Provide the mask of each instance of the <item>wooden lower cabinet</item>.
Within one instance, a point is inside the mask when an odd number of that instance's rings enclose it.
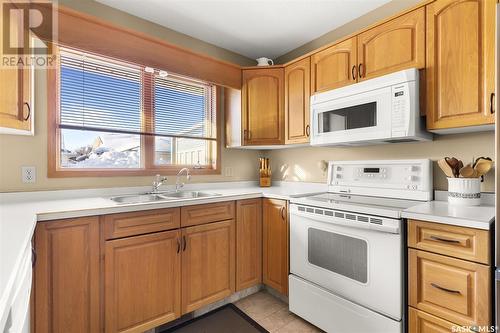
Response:
[[[458,327],[459,326],[450,322],[424,312],[415,309],[410,307],[408,310],[409,312],[409,333],[450,333],[454,327]]]
[[[410,333],[451,332],[453,328],[470,327],[480,326],[483,330],[492,325],[492,268],[489,264],[489,254],[491,250],[489,240],[490,236],[489,231],[422,221],[410,220],[408,224],[408,289],[409,323],[408,327]]]
[[[182,314],[188,313],[209,304],[231,295],[235,290],[235,220],[228,220],[226,221],[218,222],[184,228],[182,230]]]
[[[486,326],[490,324],[491,318],[490,312],[491,308],[491,270],[489,266],[474,263],[431,253],[410,249],[408,257],[409,263],[409,275],[410,281],[409,304],[413,307],[433,314],[461,325],[467,326],[482,325]]]
[[[263,199],[263,283],[271,287],[284,295],[288,295],[289,252],[288,247],[289,241],[288,234],[287,201],[274,199]]]
[[[409,247],[417,249],[441,254],[457,258],[485,264],[490,264],[490,236],[488,231],[464,227],[414,220],[408,221],[408,243]]]
[[[155,233],[147,235],[107,241],[105,247],[105,333],[124,332],[143,332],[179,317],[181,313],[181,277],[180,273],[181,257],[180,230]]]
[[[41,222],[37,224],[34,241],[38,259],[35,268],[33,307],[34,318],[33,333],[92,333],[96,332],[123,333],[142,332],[161,325],[202,307],[232,295],[235,291],[245,289],[263,282],[285,295],[288,291],[288,226],[287,201],[257,198],[226,203],[206,205],[205,218],[213,222],[179,228],[182,211],[197,212],[197,224],[202,218],[202,206],[163,209]],[[213,221],[214,216],[232,216],[221,221]]]
[[[180,226],[180,208],[168,208],[164,209],[158,209],[146,211],[130,212],[105,215],[103,218],[104,236],[106,240],[114,239],[169,230],[181,227]]]
[[[92,333],[101,331],[100,304],[100,260],[99,217],[85,217],[83,218],[67,219],[38,223],[35,233],[35,248],[37,255],[37,259],[34,272],[35,276],[34,288],[35,298],[35,317],[34,332],[39,333]]]
[[[236,223],[236,290],[241,290],[262,283],[262,201],[259,197],[258,199],[250,199],[238,201],[236,210],[237,214]]]

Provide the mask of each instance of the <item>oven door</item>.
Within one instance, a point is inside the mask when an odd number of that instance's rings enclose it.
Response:
[[[392,99],[391,86],[341,98],[328,100],[328,98],[319,98],[311,106],[311,116],[312,132],[311,145],[342,144],[386,139],[391,137],[391,103]]]
[[[298,276],[350,301],[368,308],[398,321],[402,319],[403,286],[402,261],[402,237],[400,233],[394,233],[394,229],[384,231],[383,227],[377,226],[379,230],[370,229],[370,223],[354,221],[350,223],[343,219],[334,217],[299,211],[297,205],[291,204],[290,233],[290,268],[291,274]],[[395,219],[393,222],[402,223]]]

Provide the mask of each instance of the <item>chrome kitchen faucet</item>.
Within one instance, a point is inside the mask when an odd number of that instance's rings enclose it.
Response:
[[[186,179],[188,182],[191,178],[191,176],[188,168],[182,168],[178,173],[177,175],[175,189],[176,192],[179,192],[180,188],[184,187],[185,183],[180,183],[180,178],[183,172],[187,173],[186,174]]]

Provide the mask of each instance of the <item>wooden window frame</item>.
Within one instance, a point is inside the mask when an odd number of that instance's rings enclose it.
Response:
[[[176,175],[180,169],[185,167],[190,169],[190,173],[194,175],[217,175],[221,174],[221,152],[222,138],[221,134],[222,122],[222,90],[220,86],[214,85],[215,89],[216,107],[216,152],[215,167],[210,167],[204,166],[201,168],[196,168],[192,165],[167,165],[161,166],[155,164],[154,149],[155,136],[151,135],[141,135],[141,168],[64,168],[60,166],[60,154],[61,132],[59,126],[60,74],[59,64],[53,68],[47,69],[47,117],[48,143],[47,147],[48,167],[48,178],[54,178],[77,177],[97,177],[146,176],[159,174],[166,175]],[[153,114],[152,105],[150,99],[150,95],[146,94],[146,89],[142,89],[143,99],[142,126],[145,127],[149,122],[145,118],[151,119]],[[144,80],[153,80],[153,76],[148,74],[144,76]]]

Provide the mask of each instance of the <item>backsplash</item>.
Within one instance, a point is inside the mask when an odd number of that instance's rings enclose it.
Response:
[[[274,180],[310,182],[326,182],[327,173],[320,170],[321,160],[358,160],[389,159],[411,159],[428,158],[434,161],[434,188],[440,190],[447,190],[447,179],[436,164],[437,160],[445,156],[455,156],[466,163],[477,157],[484,156],[495,157],[494,151],[495,147],[494,138],[494,132],[475,133],[435,136],[434,141],[418,143],[399,143],[358,147],[312,147],[294,148],[263,152],[264,156],[270,158]],[[494,192],[494,169],[485,177],[485,181],[482,185],[482,192]]]

